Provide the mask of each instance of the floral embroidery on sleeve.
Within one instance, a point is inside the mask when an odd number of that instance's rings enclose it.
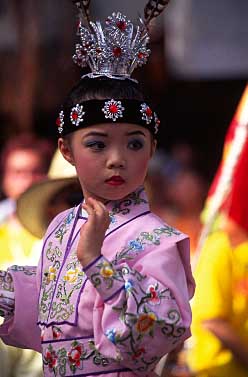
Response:
[[[160,228],[156,228],[149,232],[141,232],[139,236],[135,239],[129,241],[127,246],[123,248],[120,252],[116,254],[113,264],[116,265],[122,260],[132,260],[149,245],[160,245],[160,240],[161,236],[170,237],[174,235],[180,235],[180,233],[175,229],[171,227],[166,225],[166,226]]]
[[[96,269],[100,270],[96,272],[91,275],[90,278],[94,286],[97,287],[103,283],[104,282],[105,287],[108,289],[112,288],[115,280],[120,281],[124,284],[123,276],[122,278],[121,272],[116,270],[111,263],[106,260],[106,259],[102,258],[98,264],[96,265]]]
[[[124,357],[124,354],[136,367],[140,371],[146,371],[152,369],[163,354],[163,349],[151,357],[151,353],[147,351],[147,345],[158,337],[165,337],[172,345],[177,343],[185,332],[186,328],[182,325],[181,316],[174,298],[169,288],[163,286],[157,282],[150,284],[146,282],[146,277],[127,267],[125,269],[126,281],[125,286],[126,298],[117,306],[113,306],[112,310],[119,313],[120,327],[108,328],[105,333],[106,337],[114,344],[118,347]],[[161,305],[165,308],[163,313],[157,309]],[[164,305],[161,301],[167,301],[169,305]],[[120,324],[124,324],[124,327]]]
[[[12,276],[7,272],[3,271],[0,271],[0,316],[6,318],[4,319],[8,319],[13,314],[14,310],[14,289]]]
[[[7,270],[15,272],[21,272],[25,274],[26,275],[33,276],[31,275],[36,275],[37,271],[37,267],[27,266],[22,266],[14,265],[12,266]]]
[[[168,287],[164,286],[153,278],[142,274],[135,269],[133,269],[127,264],[128,260],[132,260],[145,251],[147,247],[151,245],[155,247],[161,245],[161,236],[168,237],[181,234],[177,230],[164,224],[163,227],[156,228],[149,232],[141,232],[138,237],[128,241],[126,246],[121,251],[117,253],[114,259],[110,262],[103,257],[92,266],[87,273],[92,282],[98,290],[105,302],[107,296],[106,291],[110,291],[108,299],[114,298],[113,287],[115,288],[114,293],[121,292],[117,300],[119,304],[111,305],[111,310],[118,314],[119,322],[115,322],[115,326],[105,329],[105,335],[115,345],[123,362],[127,361],[128,365],[132,365],[131,369],[141,372],[146,372],[152,370],[164,353],[164,349],[159,349],[155,347],[154,352],[151,352],[150,344],[157,339],[161,338],[161,344],[165,343],[169,348],[173,348],[176,343],[181,340],[186,331],[181,314],[174,296],[172,292]],[[117,289],[124,284],[124,293]]]
[[[144,251],[147,246],[152,245],[156,246],[160,245],[160,239],[162,235],[169,237],[173,235],[178,235],[181,233],[173,228],[168,226],[153,229],[151,232],[141,232],[139,236],[135,239],[128,242],[127,246],[122,249],[119,253],[117,253],[113,261],[109,262],[107,259],[102,256],[93,266],[88,269],[87,274],[93,284],[96,288],[101,290],[102,295],[106,296],[105,290],[111,291],[108,296],[113,294],[116,290],[121,289],[122,284],[124,284],[123,273],[122,269],[118,268],[120,262],[134,259],[138,255],[143,251]]]

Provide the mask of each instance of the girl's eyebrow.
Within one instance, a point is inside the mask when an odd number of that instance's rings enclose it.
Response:
[[[85,135],[84,136],[84,137],[95,136],[107,137],[110,136],[106,133],[98,131],[91,131]],[[127,136],[137,135],[141,135],[145,137],[147,136],[142,132],[143,131],[137,130],[135,131],[131,131],[126,133]]]
[[[136,131],[132,131],[127,133],[127,136],[136,135],[141,135],[145,137],[147,136],[141,131],[139,130]]]
[[[107,133],[95,131],[92,131],[90,132],[85,135],[84,136],[84,137],[93,136],[100,136],[107,137],[108,135]]]

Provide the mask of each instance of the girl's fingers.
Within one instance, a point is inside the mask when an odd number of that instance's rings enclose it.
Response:
[[[97,222],[99,222],[99,225],[102,225],[107,228],[110,222],[109,213],[104,204],[99,201],[92,198],[88,198],[86,203],[83,203],[82,206],[87,212],[89,216],[89,220],[97,225]]]
[[[83,209],[85,209],[89,216],[93,216],[94,214],[94,210],[91,206],[86,203],[83,203],[82,206]]]
[[[104,204],[101,202],[92,198],[88,198],[88,203],[97,215],[101,217],[108,217],[109,215],[109,213]]]

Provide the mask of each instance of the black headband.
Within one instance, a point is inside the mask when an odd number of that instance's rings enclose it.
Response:
[[[84,128],[93,125],[105,123],[127,123],[136,124],[144,127],[150,131],[153,135],[157,134],[160,122],[155,112],[143,101],[120,99],[121,100],[109,99],[105,99],[103,100],[89,100],[76,105],[70,109],[64,109],[60,111],[59,116],[56,121],[56,124],[58,128],[58,132],[60,136],[64,136],[81,128]]]

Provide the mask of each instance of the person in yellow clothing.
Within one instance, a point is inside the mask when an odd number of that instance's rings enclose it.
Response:
[[[5,199],[0,202],[0,268],[3,269],[12,264],[31,264],[36,265],[39,259],[41,251],[41,241],[25,229],[19,221],[16,215],[16,204],[21,194],[33,184],[38,182],[46,177],[47,173],[54,149],[50,142],[45,139],[41,139],[31,134],[22,134],[15,138],[9,139],[5,144],[1,156],[1,172],[2,170],[1,183],[2,189],[5,195]],[[38,377],[43,376],[41,355],[33,351],[20,349],[6,346],[0,340],[0,377]]]
[[[220,230],[210,235],[206,241],[201,253],[200,259],[194,275],[196,280],[196,293],[192,305],[193,318],[192,329],[191,349],[188,353],[188,363],[190,368],[197,376],[206,377],[248,377],[248,235],[244,237],[243,242],[236,244],[232,244],[232,240],[226,230]]]
[[[39,260],[41,245],[41,241],[28,232],[25,228],[19,225],[19,223],[15,223],[15,220],[9,220],[0,227],[0,250],[5,252],[0,252],[0,264],[1,268],[5,268],[11,264],[16,264],[19,259],[24,266],[28,263],[35,264]]]
[[[203,242],[194,273],[196,284],[196,290],[192,305],[193,320],[191,329],[192,337],[188,343],[187,360],[190,375],[200,377],[248,377],[248,202],[247,198],[248,188],[248,85],[230,127],[225,140],[223,158],[210,189],[206,204],[206,213]]]

